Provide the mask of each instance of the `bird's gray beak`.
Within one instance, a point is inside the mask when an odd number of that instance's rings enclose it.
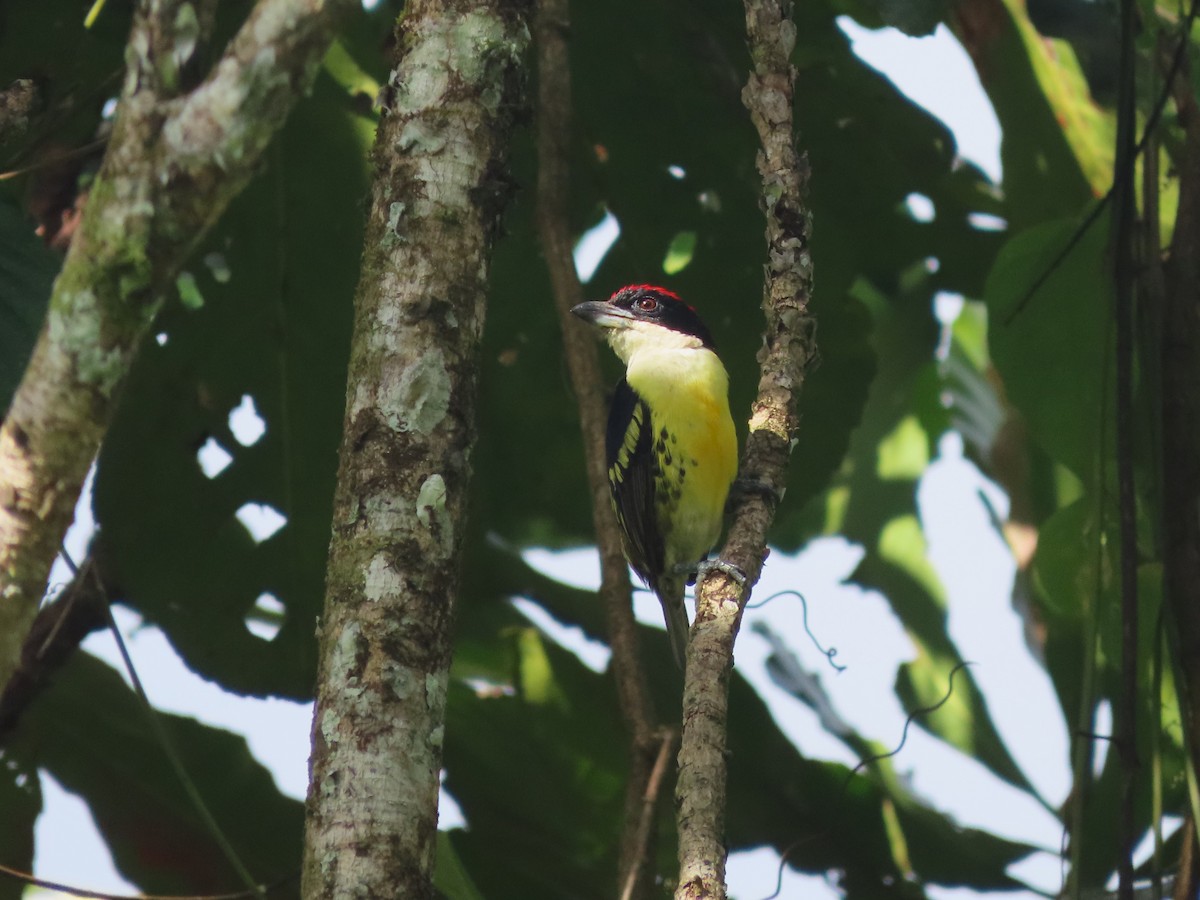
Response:
[[[573,307],[571,312],[590,324],[605,329],[620,329],[628,327],[635,319],[629,311],[612,305],[604,301],[586,301]]]

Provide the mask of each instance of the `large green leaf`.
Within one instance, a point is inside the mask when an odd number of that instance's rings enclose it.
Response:
[[[1004,217],[1012,228],[1021,228],[1074,213],[1082,203],[1108,189],[1111,161],[1110,122],[1092,102],[1069,47],[1043,38],[1031,24],[1021,3],[982,0],[955,5],[947,21],[970,55],[1002,129],[1001,156],[1003,167]]]
[[[1085,482],[1094,479],[1113,423],[1111,353],[1112,325],[1110,280],[1105,277],[1108,218],[1104,215],[1082,234],[1077,244],[1067,249],[1082,224],[1076,219],[1038,225],[1013,237],[1003,248],[989,276],[985,296],[989,311],[991,352],[1011,402],[1020,410],[1035,441]]]
[[[197,894],[239,890],[242,885],[197,813],[151,727],[141,703],[112,668],[81,651],[56,675],[56,680],[23,715],[20,728],[6,750],[22,766],[44,768],[67,790],[85,800],[122,876],[148,892]],[[299,868],[303,815],[302,804],[281,795],[270,772],[253,759],[243,738],[178,715],[159,716],[189,775],[225,835],[253,876],[265,884],[294,874]]]
[[[42,808],[42,797],[36,768],[8,753],[0,752],[0,811],[0,859],[6,867],[25,872],[33,872],[34,842],[34,824]],[[27,886],[22,881],[0,875],[0,900],[20,900]]]
[[[320,78],[311,97],[299,105],[270,152],[267,169],[230,208],[190,265],[182,302],[169,303],[155,327],[161,339],[150,343],[139,356],[100,455],[95,494],[101,548],[127,602],[164,630],[191,668],[235,691],[303,698],[311,693],[315,650],[311,627],[321,607],[352,306],[359,257],[366,154],[372,125],[355,112],[353,98],[327,78]],[[235,515],[245,504],[269,505],[288,521],[276,534],[257,544]],[[283,605],[282,626],[272,641],[255,636],[245,626],[263,592]],[[267,431],[246,447],[231,432],[229,414],[249,395]],[[196,454],[211,439],[233,457],[227,469],[210,478],[202,471]]]

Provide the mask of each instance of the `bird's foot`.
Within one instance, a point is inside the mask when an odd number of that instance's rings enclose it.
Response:
[[[709,572],[714,570],[723,573],[736,582],[740,586],[744,587],[747,581],[747,575],[740,567],[720,559],[702,560],[696,567],[696,576],[697,580]]]
[[[783,492],[778,490],[772,485],[758,479],[744,478],[736,478],[732,485],[730,492],[730,500],[749,494],[756,494],[762,497],[773,508],[777,508],[783,500]]]

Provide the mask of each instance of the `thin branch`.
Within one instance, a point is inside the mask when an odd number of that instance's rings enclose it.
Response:
[[[206,79],[190,92],[182,91],[193,61],[180,50],[198,45],[189,28],[212,17],[179,15],[185,0],[143,0],[136,11],[127,56],[127,74],[109,146],[62,270],[53,288],[45,323],[0,433],[0,686],[8,682],[44,591],[49,570],[71,516],[88,468],[106,430],[120,388],[160,306],[162,293],[210,226],[256,172],[263,153],[297,98],[307,90],[332,39],[335,14],[352,7],[352,0],[260,0]]]
[[[31,874],[0,864],[0,874],[33,886],[56,892],[94,900],[245,900],[269,895],[295,879],[296,872],[269,884],[255,885],[253,889],[229,893],[197,895],[170,895],[148,894],[127,895],[107,893],[86,888],[74,886],[36,877]]]
[[[1181,693],[1181,710],[1189,762],[1187,769],[1192,825],[1200,814],[1195,786],[1200,767],[1200,520],[1195,513],[1200,503],[1200,399],[1200,325],[1195,314],[1195,301],[1200,292],[1200,258],[1195,251],[1200,244],[1200,108],[1187,76],[1186,54],[1180,77],[1168,80],[1184,136],[1182,150],[1176,158],[1179,181],[1179,198],[1169,257],[1165,267],[1160,337],[1162,454],[1161,465],[1164,554],[1164,581]],[[1185,847],[1189,849],[1186,866],[1181,862],[1181,881],[1188,886],[1196,877],[1195,828],[1190,829]]]
[[[147,718],[149,726],[196,813],[235,872],[251,893],[262,894],[262,888],[254,879],[211,812],[203,797],[188,772],[158,711],[150,701],[112,612],[107,590],[94,563],[89,565],[90,558],[85,561],[86,568],[78,567],[64,549],[60,554],[76,579],[91,579],[96,597],[100,598],[104,620],[115,642],[134,691]]]
[[[18,666],[0,694],[0,745],[16,726],[22,714],[47,685],[54,674],[72,655],[87,635],[104,627],[107,621],[104,611],[107,602],[90,573],[95,561],[90,556],[80,565],[80,571],[59,593],[55,600],[39,611],[24,641]]]
[[[806,368],[816,360],[815,323],[808,310],[812,287],[812,262],[809,250],[809,217],[804,200],[808,175],[807,163],[796,149],[793,122],[794,69],[789,60],[797,38],[789,0],[745,0],[748,40],[754,67],[742,95],[763,146],[756,162],[762,178],[762,207],[766,216],[767,261],[763,301],[766,325],[760,359],[761,375],[742,466],[742,478],[759,489],[742,492],[734,507],[733,522],[720,558],[745,573],[744,585],[720,569],[710,569],[697,585],[697,614],[688,651],[683,703],[683,729],[677,788],[680,874],[677,899],[725,898],[725,828],[728,691],[733,649],[745,603],[760,574],[775,506],[767,498],[782,495],[788,458],[798,427],[796,398],[803,385]]]
[[[52,155],[45,156],[25,167],[0,172],[0,181],[10,180],[36,171],[87,156],[105,145],[107,138],[100,138],[64,152]]]
[[[569,28],[569,12],[566,0],[542,0],[538,7],[537,34],[539,77],[538,118],[538,227],[561,326],[565,360],[579,408],[595,530],[602,563],[601,595],[605,607],[622,711],[630,730],[640,744],[658,746],[654,738],[656,723],[636,645],[636,626],[630,603],[631,586],[617,522],[611,505],[604,452],[606,405],[595,339],[569,310],[585,298],[576,272],[567,210],[569,198],[568,145],[571,118],[569,61],[566,34]]]
[[[631,586],[616,519],[612,511],[605,461],[605,403],[596,342],[569,310],[585,298],[575,267],[568,212],[570,191],[568,160],[571,112],[571,89],[568,45],[569,11],[567,0],[540,0],[536,20],[539,78],[537,119],[538,173],[537,222],[561,329],[567,368],[579,410],[596,540],[601,560],[600,597],[604,608],[621,713],[630,737],[630,761],[618,865],[618,884],[638,886],[630,898],[646,895],[650,873],[639,862],[646,853],[638,835],[644,795],[653,774],[658,743],[655,739],[656,718],[637,644],[637,628],[631,608]],[[639,871],[646,872],[640,882],[631,878]]]
[[[634,863],[622,872],[623,886],[620,896],[621,900],[632,900],[644,872],[653,872],[649,868],[653,843],[653,827],[664,780],[673,749],[677,743],[679,735],[677,730],[670,728],[662,730],[658,753],[641,799],[641,809],[635,833],[636,857]]]
[[[1121,24],[1116,146],[1113,185],[1113,220],[1112,249],[1115,291],[1116,451],[1120,561],[1121,685],[1114,712],[1117,753],[1122,775],[1121,797],[1118,818],[1118,895],[1121,900],[1133,900],[1133,854],[1137,838],[1135,814],[1136,787],[1139,765],[1137,750],[1138,666],[1138,567],[1136,493],[1134,467],[1134,420],[1133,403],[1135,308],[1135,174],[1136,113],[1134,40],[1137,22],[1135,0],[1120,0]]]

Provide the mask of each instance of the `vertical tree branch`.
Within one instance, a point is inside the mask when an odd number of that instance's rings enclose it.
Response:
[[[398,59],[390,78],[374,152],[375,173],[357,296],[320,647],[302,889],[304,897],[432,897],[439,780],[454,617],[475,427],[479,343],[483,329],[491,247],[509,190],[504,162],[529,38],[525,4],[511,0],[413,0],[398,25]]]
[[[1115,420],[1119,518],[1121,621],[1121,688],[1115,709],[1116,748],[1122,769],[1122,786],[1118,830],[1118,896],[1123,900],[1133,900],[1133,853],[1137,836],[1135,832],[1135,805],[1138,762],[1136,740],[1138,693],[1138,569],[1136,496],[1133,455],[1134,451],[1133,382],[1135,314],[1135,167],[1136,123],[1134,49],[1137,11],[1133,0],[1121,0],[1120,72],[1118,90],[1116,148],[1113,181],[1113,211],[1114,221],[1112,245],[1115,291],[1116,349],[1116,407]]]
[[[630,898],[646,897],[653,872],[644,864],[647,853],[639,823],[644,813],[646,789],[651,780],[657,751],[662,742],[656,734],[656,720],[637,646],[637,629],[630,602],[631,586],[616,519],[612,511],[605,461],[606,408],[595,339],[569,311],[585,298],[575,269],[568,209],[570,190],[568,156],[571,131],[571,88],[568,45],[569,9],[566,0],[541,0],[537,8],[536,31],[539,78],[537,121],[538,159],[538,226],[562,332],[565,359],[579,409],[589,487],[592,497],[593,525],[601,560],[601,600],[604,607],[621,712],[630,737],[630,772],[627,781],[618,866],[618,885],[634,884]]]
[[[1200,108],[1185,73],[1173,80],[1173,95],[1184,136],[1182,153],[1177,161],[1180,182],[1178,206],[1168,261],[1165,268],[1160,354],[1161,369],[1162,463],[1165,591],[1174,632],[1174,647],[1181,675],[1186,744],[1193,772],[1200,773],[1200,515],[1200,390],[1200,316],[1200,260],[1195,249],[1200,246]],[[1192,867],[1181,866],[1181,877],[1195,878],[1195,821],[1187,833]]]
[[[117,393],[160,305],[162,290],[173,281],[189,252],[256,171],[263,152],[297,98],[306,91],[331,40],[334,17],[351,0],[260,0],[205,81],[185,93],[186,72],[208,16],[181,0],[142,0],[135,15],[127,56],[128,68],[109,147],[61,272],[54,285],[45,322],[26,371],[0,429],[0,687],[9,681],[88,469],[108,425]]]
[[[742,478],[763,488],[744,494],[736,505],[729,537],[720,556],[746,574],[745,586],[721,571],[713,571],[697,585],[697,613],[688,651],[683,703],[683,729],[677,789],[680,875],[677,899],[725,898],[724,816],[726,801],[726,739],[728,691],[733,649],[745,603],[760,574],[774,508],[767,496],[783,494],[788,457],[798,428],[796,402],[808,365],[816,358],[815,323],[808,310],[812,289],[812,262],[808,247],[810,224],[804,201],[808,176],[807,163],[796,149],[793,122],[794,69],[789,60],[797,38],[789,0],[745,0],[749,45],[754,67],[742,95],[763,145],[756,162],[763,182],[761,204],[766,216],[767,259],[763,303],[766,325],[760,359],[761,375],[742,466]]]

